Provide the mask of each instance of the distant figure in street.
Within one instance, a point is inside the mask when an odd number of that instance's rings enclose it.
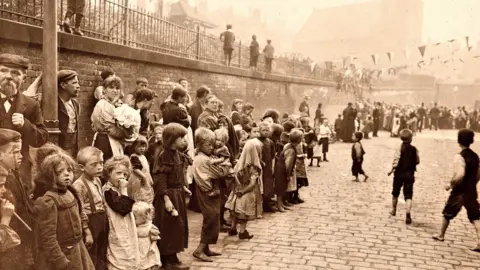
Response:
[[[67,3],[67,12],[66,12],[64,20],[63,25],[65,32],[70,33],[72,33],[76,35],[82,36],[84,35],[82,31],[80,29],[81,22],[84,16],[85,4],[85,0],[68,0]],[[71,21],[74,14],[75,14],[75,26],[72,32],[71,25]]]
[[[457,141],[462,151],[454,156],[453,162],[454,168],[454,174],[451,180],[445,187],[446,190],[452,190],[443,211],[443,220],[440,234],[432,236],[434,240],[440,241],[444,241],[445,234],[450,222],[460,211],[462,207],[465,207],[469,221],[474,225],[477,237],[477,245],[471,251],[480,252],[480,207],[477,198],[478,196],[476,186],[480,178],[479,165],[479,158],[477,154],[469,148],[474,141],[474,131],[467,129],[458,130],[458,137]]]
[[[359,182],[358,175],[360,174],[364,175],[364,182],[366,182],[369,177],[367,176],[363,170],[362,166],[364,159],[365,152],[361,143],[361,141],[363,138],[363,133],[357,131],[352,134],[352,138],[353,142],[351,154],[352,160],[352,175],[356,178],[352,181]]]
[[[267,44],[264,49],[263,51],[265,55],[265,59],[266,71],[267,73],[271,73],[272,71],[272,64],[274,56],[274,48],[271,44],[271,40],[267,40]]]
[[[223,47],[225,59],[225,65],[230,66],[231,59],[232,53],[234,49],[235,36],[232,30],[232,25],[228,24],[226,27],[227,30],[221,33],[220,38],[220,40],[224,43]]]
[[[378,137],[378,132],[380,128],[380,103],[375,103],[375,108],[372,113],[373,119],[373,137]]]
[[[422,101],[421,106],[417,111],[418,119],[418,131],[421,133],[424,125],[424,120],[426,117],[426,109],[424,104]]]
[[[430,130],[432,130],[433,125],[436,131],[439,127],[439,122],[440,112],[439,107],[438,109],[437,104],[435,101],[433,109],[432,107],[430,111],[430,116],[429,114],[431,121],[430,126]]]
[[[307,117],[310,117],[310,113],[308,101],[309,101],[310,97],[309,95],[304,95],[304,100],[300,103],[299,108],[299,112],[302,113],[306,114]],[[321,105],[320,106],[321,108]]]
[[[411,212],[413,192],[413,187],[415,180],[415,175],[416,167],[420,162],[417,148],[411,145],[413,134],[412,130],[406,129],[400,130],[400,139],[403,141],[399,148],[398,146],[395,150],[394,158],[391,171],[388,173],[389,177],[392,173],[394,174],[392,196],[392,209],[390,213],[394,217],[396,214],[398,199],[400,192],[403,186],[403,192],[406,204],[406,224],[411,224],[412,222],[410,211]]]
[[[254,35],[253,34],[252,39],[250,46],[250,68],[254,69],[255,70],[257,69],[257,65],[259,54],[260,54],[259,49],[259,44],[257,41],[256,35]]]

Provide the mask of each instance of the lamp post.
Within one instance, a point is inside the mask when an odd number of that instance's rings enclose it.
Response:
[[[60,132],[58,128],[58,114],[57,77],[57,72],[58,68],[57,59],[57,0],[44,1],[43,30],[42,64],[43,68],[42,85],[42,108],[44,121],[49,133],[51,141],[58,144],[58,135]]]

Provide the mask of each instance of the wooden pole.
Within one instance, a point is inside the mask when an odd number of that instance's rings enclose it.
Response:
[[[58,101],[57,86],[57,72],[58,68],[57,59],[57,0],[51,0],[47,1],[44,1],[43,32],[42,65],[43,70],[42,83],[42,107],[44,122],[50,134],[50,135],[59,134],[58,123],[58,110],[57,105]],[[58,142],[58,136],[50,136],[52,141],[56,143]]]

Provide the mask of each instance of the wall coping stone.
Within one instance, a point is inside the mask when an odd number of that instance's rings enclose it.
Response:
[[[60,50],[68,50],[85,52],[100,55],[150,63],[206,72],[259,79],[278,82],[330,87],[337,86],[335,82],[288,76],[276,74],[269,74],[233,67],[227,67],[219,64],[184,58],[152,51],[130,47],[87,37],[83,37],[62,32],[58,32],[58,46]],[[4,19],[0,19],[0,39],[12,40],[24,43],[39,45],[43,45],[43,29],[40,27]]]

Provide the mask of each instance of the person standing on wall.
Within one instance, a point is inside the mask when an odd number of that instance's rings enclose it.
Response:
[[[271,44],[271,40],[267,40],[267,44],[264,49],[263,51],[265,55],[265,59],[266,71],[267,73],[271,73],[272,71],[272,64],[274,57],[274,48]]]
[[[257,38],[255,34],[254,36],[253,34],[252,39],[250,46],[250,68],[251,68],[256,71],[257,69],[257,65],[259,54],[260,54],[259,49],[259,43],[257,42]]]
[[[69,70],[61,70],[57,73],[58,83],[58,116],[60,133],[59,140],[59,146],[67,152],[72,157],[76,157],[79,149],[78,123],[78,119],[80,112],[79,102],[74,98],[78,96],[80,88],[78,77],[78,75],[75,71]]]
[[[230,66],[232,54],[234,49],[235,36],[232,30],[232,25],[228,24],[226,27],[227,30],[221,33],[220,38],[221,41],[223,41],[224,45],[223,47],[225,60],[225,65]]]
[[[66,12],[64,20],[63,25],[65,32],[70,33],[72,33],[76,35],[82,36],[84,35],[80,28],[81,23],[84,16],[85,4],[85,0],[68,0],[67,3],[67,12]],[[71,21],[74,14],[75,14],[75,26],[72,32],[71,25]]]

